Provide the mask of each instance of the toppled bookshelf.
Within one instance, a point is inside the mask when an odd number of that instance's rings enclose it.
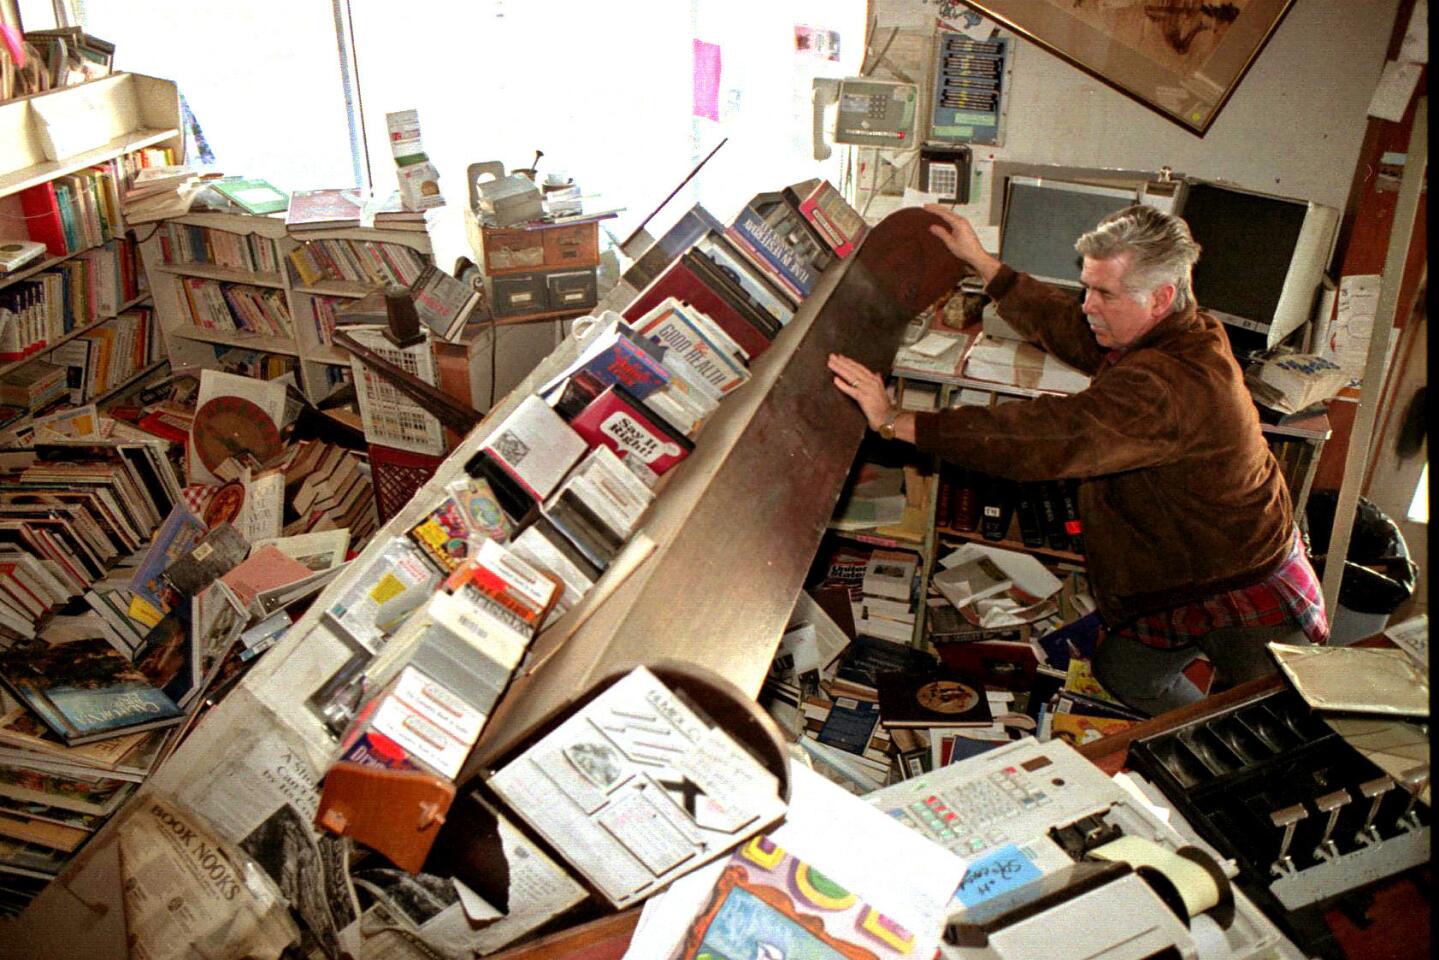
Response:
[[[843,352],[872,367],[887,368],[907,322],[958,280],[962,267],[927,228],[938,219],[919,209],[897,211],[874,229],[858,253],[828,270],[791,322],[752,367],[752,381],[728,400],[707,425],[698,449],[672,476],[624,552],[583,600],[539,634],[528,666],[505,694],[457,782],[465,779],[594,684],[638,664],[663,660],[700,665],[752,695],[757,694],[865,429],[861,413],[833,384],[825,363],[829,352]],[[276,775],[310,786],[332,757],[335,743],[306,701],[349,660],[352,650],[321,621],[321,612],[352,584],[342,575],[185,743],[139,796],[165,795],[211,819],[244,820],[255,815],[229,794],[234,777]],[[123,910],[119,901],[117,826],[108,826],[33,903],[10,933],[31,945],[63,941],[68,951],[98,958],[125,957]],[[540,385],[573,361],[581,345],[568,338],[455,449],[413,501],[393,517],[350,568],[352,577],[371,564],[389,537],[413,527],[497,425]]]

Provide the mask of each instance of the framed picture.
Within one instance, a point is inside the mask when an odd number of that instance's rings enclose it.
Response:
[[[1041,46],[1171,120],[1203,136],[1286,13],[1294,0],[1229,0],[1214,3],[1186,0],[1159,3],[1147,0],[963,0],[968,6]]]

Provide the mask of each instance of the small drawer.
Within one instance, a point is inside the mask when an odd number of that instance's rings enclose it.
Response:
[[[543,231],[544,261],[547,267],[594,266],[599,264],[598,229],[595,223],[550,228]]]
[[[595,270],[564,271],[545,274],[549,307],[552,311],[589,309],[597,303],[597,282]]]
[[[545,312],[549,309],[545,274],[517,274],[492,277],[492,309],[497,316],[512,316]]]
[[[545,244],[538,232],[529,231],[484,229],[482,233],[486,271],[491,273],[516,270],[533,270],[543,266],[546,258]]]

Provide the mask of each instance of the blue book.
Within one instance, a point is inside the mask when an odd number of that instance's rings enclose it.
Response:
[[[603,328],[592,333],[577,359],[538,391],[545,396],[566,378],[583,372],[589,374],[602,388],[617,384],[641,401],[665,386],[672,375],[663,363],[664,351],[656,344],[638,334],[616,314],[613,319]]]
[[[89,639],[51,646],[15,648],[0,655],[0,680],[61,739],[70,746],[175,724],[185,717],[182,710],[104,639]]]
[[[60,214],[66,249],[67,253],[73,253],[79,250],[80,246],[76,230],[75,215],[73,204],[73,195],[68,185],[55,183],[55,191],[58,209]]]
[[[177,503],[156,532],[150,546],[137,565],[130,585],[131,591],[157,610],[163,612],[170,608],[170,590],[161,579],[161,574],[174,562],[184,556],[207,531],[205,524],[191,513],[181,504]]]
[[[740,213],[733,224],[726,232],[726,237],[735,242],[742,254],[748,254],[750,259],[761,258],[764,263],[756,263],[763,268],[767,264],[773,273],[777,273],[785,288],[802,298],[812,292],[819,275],[805,256],[805,251],[792,243],[788,236],[778,231],[752,207],[746,207]],[[807,234],[804,238],[806,243],[811,242]]]

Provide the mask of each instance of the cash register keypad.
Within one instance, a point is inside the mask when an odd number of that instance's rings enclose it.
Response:
[[[983,777],[938,790],[915,799],[906,807],[890,811],[892,815],[906,822],[961,856],[972,857],[988,847],[1000,845],[1010,839],[1004,828],[1006,820],[1050,802],[1050,798],[1033,779],[1016,766],[1008,766]]]

